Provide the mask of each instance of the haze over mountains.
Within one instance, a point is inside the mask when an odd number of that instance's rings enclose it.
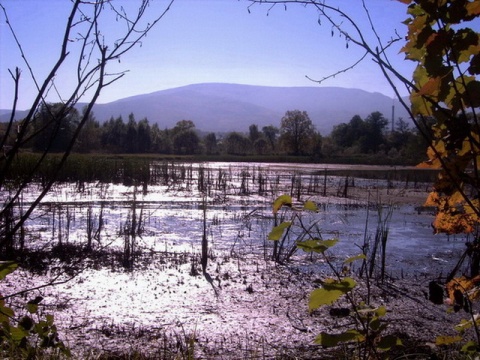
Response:
[[[93,109],[95,118],[101,122],[120,116],[127,122],[129,113],[134,113],[136,121],[147,118],[150,124],[158,123],[161,129],[174,127],[179,120],[192,120],[198,130],[213,132],[225,132],[234,131],[247,132],[250,125],[257,124],[260,129],[267,125],[280,126],[281,119],[287,110],[300,110],[308,113],[317,130],[323,135],[328,135],[336,124],[349,122],[354,115],[359,115],[364,118],[374,111],[379,111],[390,121],[392,116],[392,105],[395,104],[395,121],[400,117],[408,119],[406,111],[394,99],[379,93],[370,93],[362,90],[333,87],[273,87],[218,83],[205,83],[158,91],[153,93],[129,97],[105,104],[96,104]],[[2,122],[8,120],[8,115],[1,109],[0,116]],[[21,118],[24,112],[19,112],[15,118]]]

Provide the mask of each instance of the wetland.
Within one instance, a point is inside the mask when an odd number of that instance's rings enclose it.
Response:
[[[429,171],[406,167],[361,166],[284,163],[151,162],[133,170],[117,163],[111,180],[90,176],[74,181],[57,182],[24,224],[25,239],[19,263],[23,265],[0,285],[2,294],[22,293],[22,289],[33,289],[28,296],[42,296],[41,313],[54,313],[59,335],[78,358],[135,353],[151,354],[152,358],[259,358],[336,358],[312,342],[317,334],[324,330],[338,331],[350,320],[333,316],[326,310],[308,311],[308,296],[331,271],[321,256],[299,250],[296,246],[303,232],[291,230],[282,241],[282,253],[274,258],[275,242],[267,238],[279,217],[288,220],[295,216],[304,224],[310,224],[320,239],[338,239],[338,243],[328,251],[329,261],[341,269],[344,260],[363,252],[370,256],[371,279],[379,279],[380,253],[372,255],[371,251],[380,230],[386,235],[384,275],[375,288],[374,301],[392,310],[387,317],[391,330],[428,354],[436,336],[448,334],[459,317],[448,318],[445,307],[428,302],[428,283],[452,271],[465,249],[466,236],[434,235],[432,230],[433,210],[422,207],[435,175]],[[33,181],[15,211],[22,213],[42,189],[41,181]],[[284,194],[291,196],[295,205],[273,215],[272,206],[275,199]],[[361,261],[346,269],[363,284]],[[317,204],[317,211],[301,211],[301,204],[308,200]],[[5,191],[4,198],[13,195]]]

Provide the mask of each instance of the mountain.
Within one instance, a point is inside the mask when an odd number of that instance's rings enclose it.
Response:
[[[246,132],[251,124],[257,124],[260,128],[267,125],[279,126],[281,119],[287,110],[297,110],[306,111],[321,134],[326,135],[330,133],[334,125],[349,122],[352,117],[358,114],[363,118],[375,111],[381,112],[387,119],[391,119],[393,99],[382,94],[366,92],[362,90],[333,87],[273,87],[218,83],[196,84],[134,96],[103,104],[96,104],[93,109],[96,119],[101,122],[121,116],[126,122],[130,113],[134,114],[137,121],[146,117],[151,124],[158,123],[161,129],[173,127],[179,120],[192,120],[199,130],[216,132],[239,131]],[[395,119],[409,117],[396,100],[395,101]],[[4,115],[0,113],[1,121],[6,121]]]

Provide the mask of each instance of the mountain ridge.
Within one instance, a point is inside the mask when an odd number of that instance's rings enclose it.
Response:
[[[251,124],[257,124],[259,128],[269,125],[280,126],[281,119],[287,110],[300,110],[308,113],[317,130],[323,135],[328,135],[335,125],[349,122],[354,115],[359,115],[364,118],[374,111],[380,112],[391,121],[392,105],[395,105],[395,119],[402,117],[408,120],[408,114],[400,105],[398,101],[377,92],[373,93],[353,88],[327,87],[282,87],[247,85],[223,83],[199,83],[132,96],[102,104],[95,104],[93,110],[95,118],[102,123],[113,117],[121,116],[126,122],[129,114],[133,113],[137,121],[147,118],[150,124],[157,123],[160,128],[172,128],[179,120],[192,120],[199,130],[211,132],[224,132],[235,131],[246,132]],[[4,114],[4,110],[0,110],[0,121],[7,121],[8,114]],[[18,111],[17,118],[21,118],[23,113]]]

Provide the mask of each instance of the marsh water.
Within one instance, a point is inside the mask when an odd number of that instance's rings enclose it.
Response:
[[[25,226],[30,236],[28,246],[34,248],[90,244],[93,248],[125,254],[129,250],[128,271],[113,263],[101,266],[92,261],[67,282],[40,290],[47,304],[61,310],[57,316],[68,340],[77,347],[96,345],[105,349],[118,347],[113,333],[120,336],[143,333],[152,347],[161,342],[166,333],[181,338],[193,333],[205,342],[233,351],[255,343],[255,348],[285,340],[303,342],[312,335],[309,331],[298,331],[299,326],[290,327],[294,334],[285,333],[286,323],[291,324],[293,312],[307,330],[315,326],[307,317],[305,297],[312,285],[303,274],[318,276],[327,270],[321,258],[297,250],[281,265],[271,262],[273,242],[267,238],[276,221],[289,220],[300,213],[302,224],[310,224],[319,238],[340,240],[328,254],[338,262],[369,249],[379,229],[388,230],[386,246],[386,273],[393,278],[407,277],[426,278],[452,270],[464,250],[466,238],[432,234],[433,210],[420,208],[432,183],[405,173],[409,168],[293,164],[213,163],[152,163],[148,182],[84,182],[60,183],[46,196]],[[272,204],[275,198],[284,194],[292,195],[295,209],[284,208],[274,219]],[[200,262],[203,238],[208,244],[208,280],[201,275]],[[21,286],[35,286],[48,280],[49,273],[25,276]],[[318,205],[318,212],[294,210],[310,199]],[[28,196],[21,199],[25,207],[41,187],[33,183]],[[284,247],[292,246],[303,232],[292,232]],[[129,338],[122,348],[137,346],[140,341]],[[8,287],[20,286],[17,278],[11,278]],[[275,298],[275,305],[267,300]]]

